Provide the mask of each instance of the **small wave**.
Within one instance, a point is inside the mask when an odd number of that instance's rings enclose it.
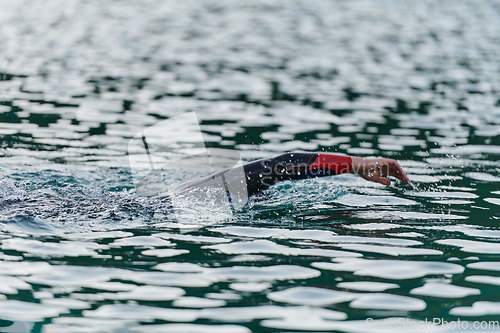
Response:
[[[18,200],[22,198],[26,193],[22,190],[16,187],[12,181],[5,179],[4,179],[0,181],[0,203],[3,203],[4,201],[13,200]]]
[[[44,184],[39,187],[16,185],[10,179],[5,179],[0,182],[0,222],[4,231],[37,234],[55,234],[96,230],[107,230],[119,228],[133,228],[173,220],[183,223],[195,223],[201,225],[211,224],[231,219],[234,213],[223,199],[225,195],[210,192],[196,193],[183,193],[167,200],[137,196],[134,189],[125,189],[116,192],[74,184],[52,184],[48,187]],[[293,182],[289,181],[275,185],[259,197],[251,198],[245,210],[265,213],[270,210],[286,213],[291,209],[299,211],[317,208],[318,203],[327,206],[340,196],[348,192],[343,187],[326,178]]]
[[[124,190],[120,192],[114,192],[98,189],[88,188],[76,185],[70,185],[61,188],[55,187],[44,188],[28,191],[20,187],[16,187],[11,180],[2,180],[0,194],[0,219],[3,231],[34,233],[53,233],[81,231],[83,229],[106,229],[134,225],[139,225],[154,219],[156,216],[168,214],[168,206],[156,199],[136,196],[133,190]]]
[[[272,186],[265,194],[252,198],[249,202],[248,207],[256,209],[260,211],[266,211],[270,210],[288,212],[292,209],[295,210],[306,210],[315,207],[319,204],[326,206],[330,205],[334,205],[334,201],[341,196],[348,193],[347,189],[335,182],[334,178],[325,178],[321,179],[313,179],[297,181],[286,181]]]

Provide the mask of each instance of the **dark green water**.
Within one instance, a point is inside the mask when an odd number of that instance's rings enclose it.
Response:
[[[244,4],[227,1],[66,2],[54,1],[0,1],[0,175],[0,320],[0,331],[13,332],[406,332],[422,321],[445,320],[453,324],[433,328],[439,331],[463,331],[465,326],[456,327],[458,320],[472,331],[476,322],[499,332],[500,301],[500,231],[497,226],[500,215],[500,160],[499,3],[493,0],[468,3],[445,2],[367,1],[332,2],[258,1]],[[129,166],[128,143],[137,133],[163,120],[195,110],[208,146],[236,150],[245,162],[290,151],[327,151],[359,156],[379,156],[398,159],[414,184],[394,183],[385,188],[351,175],[276,184],[263,197],[252,198],[242,212],[227,216],[215,206],[201,209],[179,222],[162,202],[137,195]],[[178,178],[188,182],[194,175],[187,171]]]

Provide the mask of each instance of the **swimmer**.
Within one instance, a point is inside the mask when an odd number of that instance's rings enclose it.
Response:
[[[365,158],[324,153],[286,153],[271,158],[263,159],[248,163],[242,166],[224,170],[207,177],[182,184],[172,191],[162,194],[159,198],[170,196],[174,193],[195,187],[202,188],[209,186],[223,187],[228,193],[239,186],[237,191],[244,192],[247,197],[257,194],[279,181],[305,179],[337,175],[345,173],[354,173],[369,181],[389,186],[392,181],[384,176],[393,177],[407,184],[412,183],[396,160],[383,158]],[[239,184],[245,183],[243,187]]]

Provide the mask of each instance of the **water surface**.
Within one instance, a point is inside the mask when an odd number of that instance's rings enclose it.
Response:
[[[53,1],[0,1],[0,133],[1,137],[0,182],[0,308],[0,331],[91,332],[372,332],[365,319],[411,322],[439,318],[449,321],[497,320],[500,310],[499,218],[500,146],[498,2],[455,3],[390,1],[306,2],[254,1],[246,4],[227,1],[68,2]],[[386,188],[350,175],[277,184],[261,197],[252,198],[242,213],[226,216],[215,207],[185,217],[180,224],[162,202],[136,194],[126,151],[130,139],[140,131],[160,121],[190,111],[197,111],[207,146],[237,150],[245,162],[290,151],[321,151],[399,159],[414,185],[396,183]],[[184,172],[179,179],[188,181],[195,175]]]

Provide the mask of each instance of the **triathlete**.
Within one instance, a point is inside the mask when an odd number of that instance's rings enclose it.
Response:
[[[305,179],[336,175],[346,173],[354,173],[369,181],[379,183],[387,186],[391,184],[390,180],[383,176],[391,176],[408,184],[412,183],[396,160],[383,158],[364,158],[324,153],[286,153],[271,158],[263,159],[248,163],[242,166],[224,170],[203,178],[184,183],[169,193],[165,193],[159,197],[170,196],[174,193],[192,188],[204,188],[210,186],[224,188],[228,194],[229,200],[238,191],[240,198],[243,191],[245,197],[249,197],[266,189],[279,181]]]

